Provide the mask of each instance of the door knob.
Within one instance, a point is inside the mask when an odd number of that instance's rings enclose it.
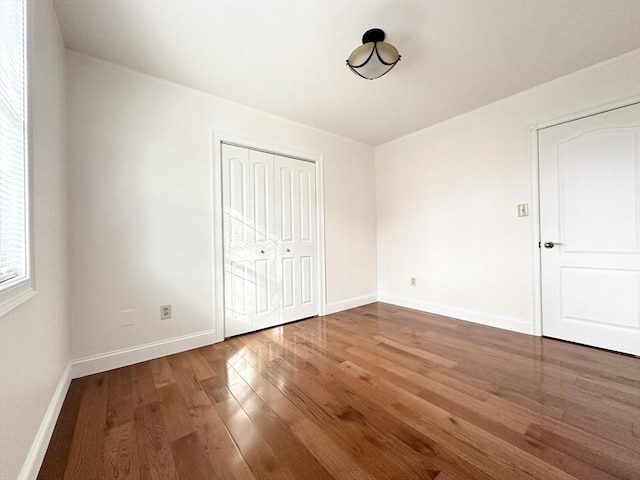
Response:
[[[286,252],[290,252],[290,249],[288,248],[287,247]]]
[[[263,254],[266,252],[263,250],[262,249],[260,253]]]
[[[550,242],[545,242],[544,245],[545,248],[550,249],[554,247],[556,245],[564,245],[563,243],[548,241]]]

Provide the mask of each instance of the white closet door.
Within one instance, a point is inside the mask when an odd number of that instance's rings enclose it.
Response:
[[[640,355],[640,104],[584,118],[542,130],[539,135],[542,261],[543,335],[632,354]]]
[[[282,323],[289,322],[313,316],[318,314],[317,283],[317,219],[315,173],[315,163],[275,155],[274,160],[276,200],[275,207],[276,214],[275,221],[276,234],[279,241],[277,253],[277,276],[280,280],[282,315]]]
[[[317,285],[317,223],[315,177],[315,164],[235,146],[223,145],[222,150],[225,318],[225,336],[232,336],[318,315]]]
[[[274,235],[274,210],[273,155],[223,144],[222,153],[223,181],[224,279],[225,289],[225,336],[232,336],[279,324],[280,315],[275,282],[276,241]]]

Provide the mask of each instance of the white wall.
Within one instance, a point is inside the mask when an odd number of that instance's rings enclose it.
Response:
[[[33,202],[33,216],[36,295],[0,319],[0,480],[16,480],[42,423],[55,419],[56,412],[49,411],[53,416],[45,417],[56,388],[61,380],[70,359],[68,341],[67,230],[66,195],[66,168],[64,134],[64,48],[53,8],[49,1],[29,2],[30,54]],[[35,461],[35,474],[39,465],[41,450],[28,461]],[[30,464],[25,466],[22,478],[28,478]],[[46,449],[46,434],[41,445]],[[42,425],[52,428],[54,424]]]
[[[72,300],[72,352],[77,359],[182,336],[210,332],[200,340],[211,339],[214,307],[212,270],[212,131],[228,133],[291,150],[324,155],[327,297],[329,305],[376,293],[375,191],[373,148],[254,110],[69,50],[67,54],[70,180],[70,261]],[[167,303],[173,306],[173,320],[159,321],[159,305]],[[127,318],[135,323],[128,327],[121,310],[134,310]],[[93,369],[89,366],[77,370],[80,374]]]
[[[516,207],[518,203],[532,203],[529,124],[550,120],[640,93],[640,49],[625,55],[560,78],[376,148],[377,229],[378,241],[378,285],[380,300],[524,332],[533,331],[533,266],[532,217],[518,218]],[[409,276],[417,276],[417,287],[409,287]]]

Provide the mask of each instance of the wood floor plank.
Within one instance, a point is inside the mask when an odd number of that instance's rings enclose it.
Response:
[[[233,397],[216,404],[216,409],[245,459],[256,479],[295,479],[294,475],[278,461],[277,453],[255,427],[248,416]]]
[[[134,417],[138,457],[138,470],[140,480],[178,480],[177,474],[169,440],[166,431],[158,402],[141,405],[134,410]]]
[[[93,479],[100,480],[104,479],[103,462],[103,457],[105,438],[105,430],[108,396],[108,374],[104,373],[91,376],[86,380],[84,393],[75,423],[74,435],[68,458],[68,462],[64,474],[64,480],[76,480]]]
[[[161,479],[294,480],[410,480],[639,480],[640,467],[640,359],[540,337],[533,337],[376,302],[326,317],[318,317],[229,339],[224,342],[72,381],[38,477],[42,480]]]
[[[144,362],[133,365],[130,367],[132,382],[134,405],[139,406],[157,402],[159,401],[150,363],[148,362]]]
[[[216,375],[216,370],[207,362],[206,358],[202,354],[200,349],[194,350],[184,353],[188,354],[189,362],[197,379],[202,380],[209,378]]]
[[[370,456],[367,448],[360,448],[358,452],[360,457],[364,457],[361,462],[381,476],[398,474],[404,478],[435,478],[439,470],[423,455],[418,455],[405,445],[393,441],[385,425],[380,425],[384,412],[349,395],[348,386],[340,386],[321,373],[318,369],[308,366],[304,376],[291,377],[290,381],[303,380],[299,385],[302,392],[325,411],[331,421],[321,423],[321,427],[341,443],[346,436],[355,445],[370,445],[376,447],[370,450],[378,452],[375,456]],[[401,463],[396,462],[398,458],[404,458]],[[366,413],[362,413],[359,409],[363,409]]]
[[[600,437],[544,419],[541,424],[532,424],[527,431],[528,436],[553,447],[575,458],[594,465],[618,478],[631,480],[639,478],[640,468],[640,455],[637,450],[633,450],[610,442]]]
[[[131,370],[126,368],[119,368],[108,372],[109,384],[108,390],[107,413],[107,429],[114,428],[119,426],[125,423],[133,421],[133,410],[134,406],[133,395],[133,389],[131,377]]]
[[[328,435],[283,395],[279,389],[260,374],[248,361],[235,366],[248,384],[259,396],[267,404],[284,420],[291,426],[291,430],[296,436],[336,479],[343,479],[370,480],[375,477],[367,473],[365,469],[358,467],[356,459],[338,446]]]
[[[219,375],[216,375],[200,382],[203,388],[203,389],[210,399],[210,401],[214,404],[224,400],[228,399],[231,395],[227,387],[227,383],[226,378]]]
[[[319,358],[314,360],[315,364],[328,376],[335,378],[346,386],[342,401],[353,402],[353,396],[349,393],[355,391],[361,392],[358,396],[359,402],[355,403],[369,423],[397,440],[384,449],[390,451],[394,457],[403,458],[412,466],[412,475],[416,473],[427,478],[434,478],[445,468],[456,473],[457,478],[478,480],[492,477],[480,471],[471,464],[447,451],[446,446],[438,442],[434,437],[419,431],[407,424],[398,423],[384,408],[388,405],[400,400],[392,391],[380,387],[375,380],[375,375],[359,366],[343,362],[336,366]]]
[[[254,476],[237,446],[218,414],[214,407],[206,423],[199,425],[199,432],[204,443],[213,466],[213,478],[243,480],[255,480]]]
[[[155,387],[158,388],[175,382],[175,378],[173,376],[173,372],[166,357],[163,357],[149,361],[151,368],[152,375]]]
[[[137,452],[137,448],[135,438],[135,429],[133,420],[118,425],[107,430],[105,441],[103,466],[105,480],[139,480],[139,474]]]
[[[72,380],[66,396],[42,465],[37,480],[59,479],[64,477],[65,472],[74,435],[76,423],[81,403],[86,387],[87,378]]]
[[[304,418],[292,425],[292,430],[295,434],[309,450],[319,460],[335,479],[340,480],[372,480],[376,477],[358,464],[355,458],[342,448],[326,433],[319,427],[308,419]]]
[[[291,471],[295,478],[301,478],[305,475],[318,480],[329,480],[333,478],[317,460],[294,435],[286,421],[280,417],[267,405],[257,395],[248,385],[236,385],[231,388],[231,392],[263,437],[268,439],[270,446],[280,453],[282,458],[281,462]]]
[[[197,430],[188,409],[187,404],[180,390],[174,383],[157,389],[160,400],[159,404],[166,431],[167,438],[172,441],[192,433]]]
[[[448,368],[454,368],[457,364],[456,362],[440,356],[431,353],[420,348],[411,346],[404,343],[398,342],[381,335],[374,335],[372,338],[382,343],[416,356],[437,364],[440,364]]]
[[[193,432],[172,442],[172,450],[175,461],[177,473],[180,480],[201,480],[203,477],[203,472],[213,472],[214,470],[204,444],[201,440],[200,436],[198,432]]]

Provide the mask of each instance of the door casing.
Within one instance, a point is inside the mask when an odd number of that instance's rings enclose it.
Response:
[[[317,229],[317,264],[318,262],[316,285],[319,315],[326,315],[326,270],[325,251],[324,206],[323,155],[315,153],[303,152],[253,139],[222,132],[212,132],[212,196],[211,200],[213,209],[212,240],[213,299],[214,325],[216,342],[225,340],[224,323],[225,310],[224,305],[224,263],[223,232],[222,161],[221,151],[223,143],[266,152],[315,163],[316,185]]]
[[[541,263],[541,250],[539,245],[541,241],[540,214],[540,192],[538,138],[539,130],[543,129],[628,106],[640,102],[640,95],[634,95],[615,102],[611,102],[597,107],[547,121],[534,123],[529,126],[529,131],[531,167],[531,198],[530,213],[532,225],[533,277],[533,335],[542,336],[542,286]]]

